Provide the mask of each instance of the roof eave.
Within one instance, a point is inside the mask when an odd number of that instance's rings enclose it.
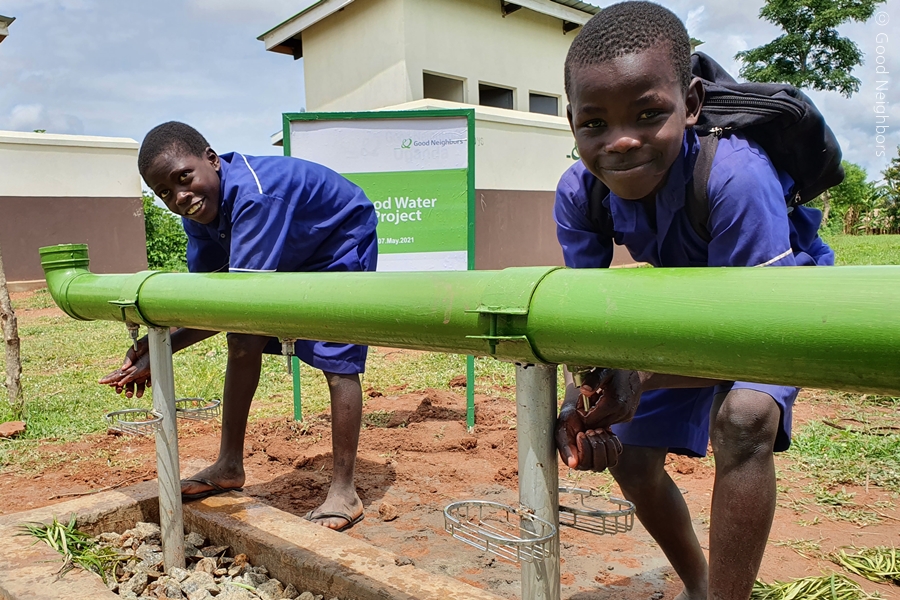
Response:
[[[9,35],[8,27],[11,23],[15,21],[15,17],[7,17],[0,14],[0,43]]]
[[[303,57],[302,44],[302,32],[350,4],[355,0],[317,0],[314,4],[259,36],[259,40],[264,42],[266,50],[291,55],[296,59]],[[564,0],[508,0],[505,4],[511,4],[563,20],[563,31],[567,32],[586,23],[600,8],[580,1]]]
[[[584,25],[595,13],[580,10],[558,2],[555,0],[506,0],[508,4],[512,4],[527,8],[533,11],[560,19],[565,23],[573,23],[579,26]],[[601,10],[597,7],[597,11]]]
[[[295,59],[302,57],[302,43],[301,32],[350,4],[355,0],[318,0],[309,7],[259,36],[257,39],[265,43],[265,50],[293,55]]]

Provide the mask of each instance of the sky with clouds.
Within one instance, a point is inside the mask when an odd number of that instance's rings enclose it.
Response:
[[[0,0],[0,14],[17,17],[0,49],[0,129],[128,137],[138,140],[153,126],[165,120],[182,120],[199,128],[219,151],[239,150],[251,154],[278,154],[281,150],[269,144],[269,136],[281,128],[281,113],[299,111],[304,105],[302,61],[265,51],[257,36],[308,6],[309,0],[160,0],[135,2],[118,0]],[[835,92],[809,92],[839,138],[846,158],[865,167],[873,179],[897,155],[900,133],[900,0],[889,0],[879,8],[878,20],[843,25],[839,32],[857,42],[865,54],[865,63],[854,72],[862,82],[861,90],[848,100]],[[737,75],[739,65],[732,59],[736,52],[766,43],[779,35],[779,28],[757,17],[764,0],[660,0],[686,22],[691,35],[706,42],[701,48]],[[877,138],[876,120],[878,105],[887,114],[884,142]],[[887,104],[877,105],[877,86],[882,86]],[[606,7],[613,1],[599,0],[593,3]],[[885,156],[878,156],[878,145],[885,146]],[[878,74],[879,60],[887,74]]]

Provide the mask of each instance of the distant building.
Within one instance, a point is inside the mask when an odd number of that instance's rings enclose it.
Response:
[[[136,167],[138,143],[133,139],[42,133],[0,131],[0,227],[0,242],[6,275],[13,291],[45,286],[38,249],[43,246],[67,243],[85,243],[89,245],[92,271],[98,273],[125,273],[143,270],[147,265],[141,182]]]
[[[11,23],[15,21],[15,17],[7,17],[0,14],[0,42],[2,42],[9,34],[8,28]]]
[[[563,264],[552,215],[555,188],[560,176],[578,156],[565,114],[564,63],[570,44],[583,25],[601,8],[578,0],[321,0],[260,36],[267,50],[303,59],[307,112],[321,112],[476,107],[476,259],[476,269],[491,269],[514,266]],[[633,262],[625,251],[616,253],[615,264]],[[273,143],[281,145],[280,133],[273,136]]]
[[[268,50],[304,58],[307,111],[369,110],[427,98],[564,116],[563,61],[578,28],[601,9],[576,0],[522,0],[515,2],[493,0],[321,0],[259,37]]]

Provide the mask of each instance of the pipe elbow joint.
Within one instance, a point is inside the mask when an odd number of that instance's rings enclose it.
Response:
[[[57,305],[72,318],[80,320],[86,320],[75,312],[68,300],[67,292],[70,285],[76,278],[86,274],[90,274],[89,267],[88,249],[86,244],[64,244],[40,248],[41,265],[44,270],[49,292]]]

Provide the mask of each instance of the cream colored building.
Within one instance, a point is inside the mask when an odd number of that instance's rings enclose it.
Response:
[[[259,37],[268,50],[303,59],[307,111],[317,112],[451,108],[475,107],[476,269],[563,263],[552,216],[555,188],[561,174],[578,158],[565,113],[563,65],[570,45],[582,25],[601,9],[593,5],[575,0],[321,0]],[[626,253],[617,253],[616,264],[632,262]],[[280,132],[273,137],[273,143],[281,145]]]
[[[428,98],[564,116],[563,63],[570,44],[579,29],[599,8],[576,0],[520,0],[516,3],[497,0],[322,0],[260,36],[267,50],[303,57],[307,97],[306,108],[310,111],[368,110]]]

